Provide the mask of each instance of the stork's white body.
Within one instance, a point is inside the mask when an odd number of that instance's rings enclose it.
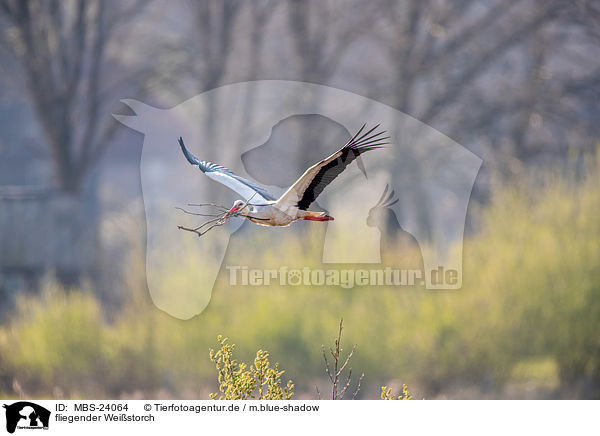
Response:
[[[287,226],[297,219],[295,216],[289,215],[275,206],[275,203],[262,206],[249,206],[247,211],[245,210],[238,211],[248,219],[256,224],[270,226]]]
[[[389,137],[380,137],[384,132],[377,133],[369,136],[378,125],[359,137],[365,125],[339,150],[320,162],[307,169],[303,175],[278,199],[273,196],[260,186],[235,174],[223,166],[198,159],[187,150],[181,137],[179,143],[185,156],[190,163],[198,168],[209,177],[227,186],[243,197],[244,201],[237,199],[225,217],[234,216],[242,216],[257,224],[267,226],[287,226],[296,220],[331,221],[332,217],[323,212],[307,211],[309,206],[329,183],[333,181],[349,164],[363,153],[380,147],[387,143],[382,142]],[[359,168],[365,172],[359,160]]]
[[[325,221],[334,220],[332,217],[323,212],[316,212],[300,210],[296,207],[288,207],[285,211],[279,208],[277,202],[270,202],[264,205],[249,205],[242,209],[237,210],[236,213],[244,216],[249,220],[257,224],[267,226],[289,226],[293,221],[305,219],[321,221]],[[233,207],[244,206],[235,203]]]

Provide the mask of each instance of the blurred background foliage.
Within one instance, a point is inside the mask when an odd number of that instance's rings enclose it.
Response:
[[[240,360],[251,360],[257,348],[267,349],[295,383],[297,398],[316,398],[315,385],[327,390],[320,345],[330,343],[342,315],[345,323],[343,347],[359,344],[352,363],[355,373],[365,372],[360,396],[377,399],[382,383],[400,390],[405,382],[415,397],[438,398],[598,398],[600,385],[600,271],[597,264],[600,257],[600,175],[596,158],[586,160],[584,176],[563,170],[550,170],[527,181],[495,188],[489,204],[477,211],[479,230],[465,240],[464,287],[458,291],[428,291],[419,288],[361,287],[350,289],[323,287],[269,287],[219,286],[206,311],[189,321],[177,320],[157,310],[149,300],[139,257],[132,256],[120,292],[125,296],[121,307],[108,311],[89,288],[65,289],[48,284],[40,296],[19,296],[17,308],[0,330],[0,362],[3,374],[10,374],[25,394],[37,396],[62,395],[67,397],[112,396],[137,397],[155,396],[205,398],[216,386],[214,367],[207,354],[221,332],[235,342]],[[308,266],[318,252],[303,252]],[[294,252],[294,239],[282,244]],[[256,258],[256,253],[248,247],[247,258]],[[172,271],[162,271],[167,280]]]
[[[345,346],[358,345],[352,364],[356,373],[365,372],[360,398],[379,398],[382,384],[399,393],[406,382],[414,398],[600,398],[600,190],[597,152],[600,135],[600,2],[593,0],[392,0],[108,1],[0,0],[0,397],[171,397],[206,398],[218,388],[208,351],[221,333],[236,344],[241,361],[249,361],[258,348],[267,349],[295,383],[295,398],[316,398],[315,386],[327,390],[320,345],[330,343],[343,316]],[[261,79],[301,80],[336,87],[380,101],[421,120],[483,158],[469,207],[464,250],[463,288],[459,291],[428,291],[421,288],[229,287],[223,270],[206,311],[187,322],[171,318],[152,305],[146,284],[144,257],[145,228],[139,170],[143,136],[119,126],[110,114],[122,111],[119,98],[133,98],[166,108],[219,85]],[[314,268],[321,254],[317,242],[299,239],[291,232],[279,251],[255,252],[248,243],[238,253],[249,265],[281,263],[282,258]],[[203,259],[177,259],[177,247],[165,245],[165,286],[177,287],[202,278]],[[419,263],[420,255],[405,248],[381,257]],[[427,225],[427,210],[408,210],[414,220]],[[319,129],[307,129],[312,143],[324,138]],[[398,171],[391,175],[399,187],[407,173]],[[306,168],[302,156],[295,156],[299,175]],[[242,150],[241,144],[231,143],[231,155]],[[256,248],[265,243],[257,230]]]

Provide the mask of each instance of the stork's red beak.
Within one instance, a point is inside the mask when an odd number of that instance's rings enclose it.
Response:
[[[235,213],[239,210],[239,207],[235,206],[233,206],[225,215],[224,217],[226,218],[229,217]]]

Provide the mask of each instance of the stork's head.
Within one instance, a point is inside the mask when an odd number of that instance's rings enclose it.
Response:
[[[241,200],[236,200],[233,204],[231,208],[227,213],[227,215],[231,215],[235,213],[239,213],[246,209],[247,209],[247,207],[246,202],[245,202]]]

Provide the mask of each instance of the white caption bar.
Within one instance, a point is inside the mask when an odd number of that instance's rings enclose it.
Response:
[[[5,400],[0,425],[9,432],[23,436],[30,434],[41,435],[115,435],[133,432],[143,435],[186,434],[261,434],[265,435],[310,434],[368,434],[391,431],[406,434],[458,434],[462,435],[551,434],[587,434],[598,431],[597,414],[600,405],[598,401],[352,401],[187,401],[170,400],[88,401]],[[30,431],[46,429],[42,433]]]

